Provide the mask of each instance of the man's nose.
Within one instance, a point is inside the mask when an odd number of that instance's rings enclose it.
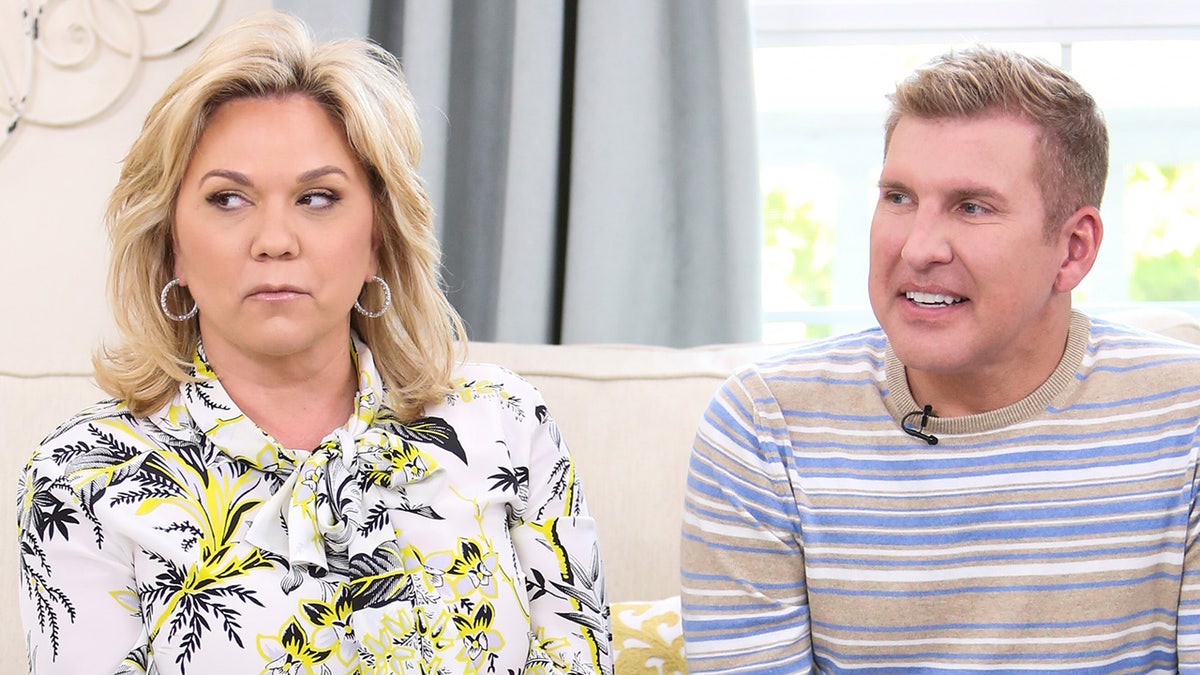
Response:
[[[901,258],[914,268],[920,269],[935,264],[950,262],[953,258],[953,249],[950,239],[950,225],[944,213],[921,204],[916,210],[901,251]]]

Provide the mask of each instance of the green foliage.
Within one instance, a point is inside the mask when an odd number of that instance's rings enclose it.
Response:
[[[1147,211],[1136,215],[1145,219],[1145,223],[1130,242],[1132,270],[1129,280],[1129,298],[1136,301],[1200,301],[1200,247],[1197,243],[1196,229],[1200,227],[1200,203],[1197,199],[1196,188],[1200,175],[1200,163],[1162,165],[1140,161],[1126,170],[1126,194],[1147,194],[1152,196]]]
[[[1157,256],[1135,255],[1133,272],[1130,281],[1130,298],[1136,301],[1172,301],[1200,299],[1200,248],[1196,248],[1189,257],[1176,250]]]
[[[806,306],[826,306],[832,302],[832,269],[834,248],[832,226],[813,217],[813,204],[810,200],[799,204],[789,204],[788,195],[783,189],[769,190],[764,198],[765,244],[772,260],[766,265],[776,273],[767,283],[784,283],[789,294]],[[809,324],[806,328],[807,337],[820,337],[830,334],[830,326]]]

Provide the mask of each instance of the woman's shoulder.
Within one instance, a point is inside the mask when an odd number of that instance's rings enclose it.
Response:
[[[51,444],[63,436],[78,434],[81,430],[85,430],[88,425],[101,420],[123,419],[132,421],[133,417],[122,400],[114,399],[107,399],[94,404],[79,411],[60,424],[42,440],[41,445]]]
[[[108,399],[97,403],[81,410],[60,424],[41,440],[32,460],[63,465],[78,460],[81,456],[98,453],[134,454],[140,452],[146,436],[146,427],[152,423],[146,418],[135,417],[122,400]]]
[[[451,372],[451,384],[456,388],[467,382],[483,382],[495,386],[506,386],[516,389],[534,390],[534,386],[522,376],[507,368],[497,364],[477,362],[466,362],[457,365]]]
[[[498,406],[505,409],[535,411],[539,407],[544,407],[541,395],[534,385],[520,375],[500,365],[486,363],[468,362],[457,365],[451,373],[450,391],[445,400],[445,404],[451,407],[462,407],[465,403],[469,409],[478,406]]]

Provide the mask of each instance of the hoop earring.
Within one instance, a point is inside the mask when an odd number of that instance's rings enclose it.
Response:
[[[354,309],[364,316],[370,318],[377,318],[383,315],[389,308],[392,302],[392,293],[389,285],[384,279],[375,274],[368,283],[375,282],[379,284],[384,295],[384,304],[379,310],[372,312],[367,310],[356,300],[354,305]]]
[[[198,307],[193,299],[193,307],[185,314],[174,314],[169,308],[167,299],[171,289],[180,284],[180,278],[173,278],[164,286],[160,294],[160,306],[164,314],[169,318],[178,322],[186,321],[196,315],[198,311]]]

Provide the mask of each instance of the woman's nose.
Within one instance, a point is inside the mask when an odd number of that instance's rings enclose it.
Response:
[[[252,256],[256,258],[272,258],[293,257],[299,253],[299,240],[287,209],[269,206],[261,211],[255,228],[251,249]]]

